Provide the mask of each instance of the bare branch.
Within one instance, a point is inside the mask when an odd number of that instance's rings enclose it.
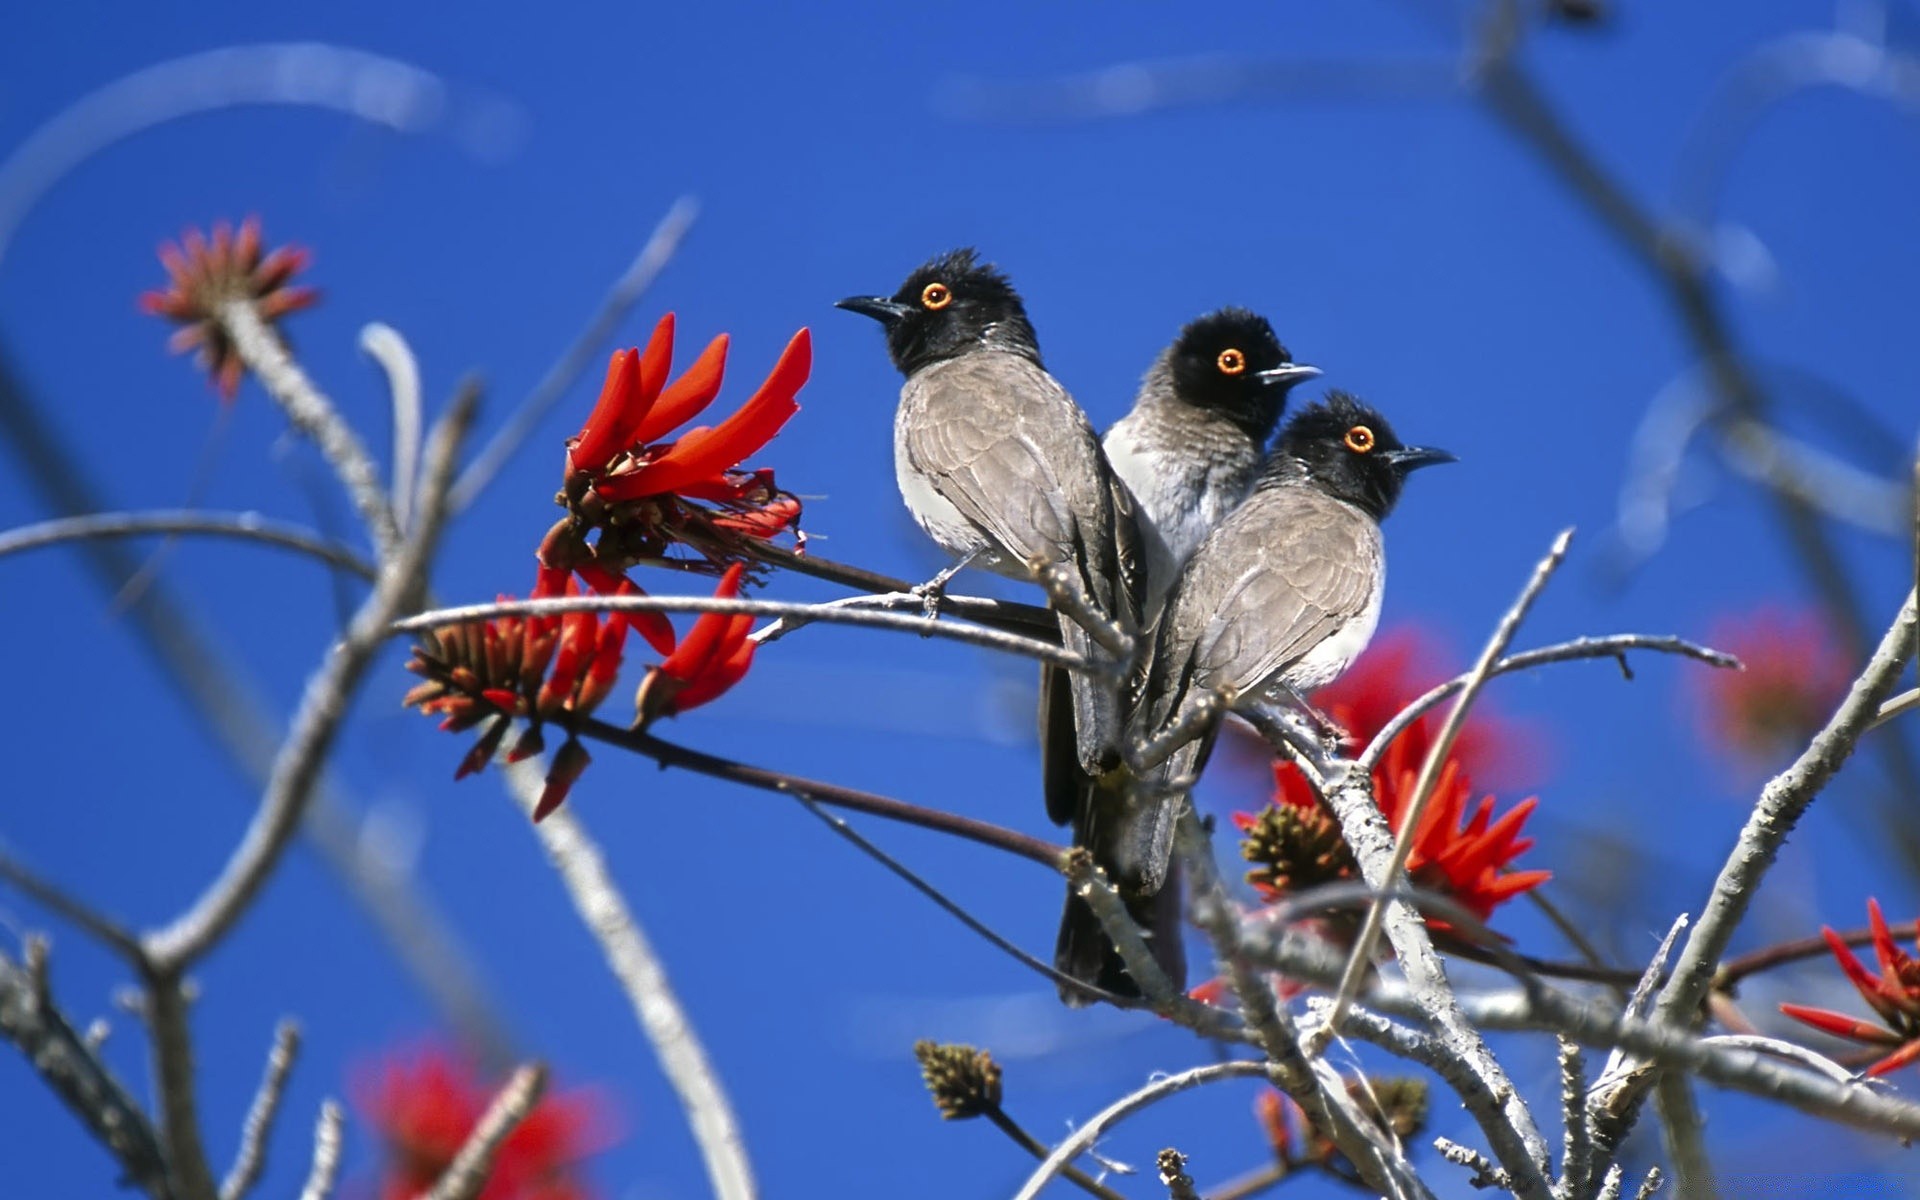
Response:
[[[42,878],[23,863],[0,850],[0,877],[37,902],[101,942],[134,965],[140,961],[140,943],[137,937],[118,922],[96,911],[58,886]]]
[[[1267,1064],[1260,1061],[1234,1060],[1200,1067],[1162,1077],[1123,1097],[1081,1125],[1066,1139],[1059,1143],[1022,1187],[1014,1200],[1032,1200],[1063,1167],[1091,1147],[1111,1127],[1135,1112],[1185,1090],[1226,1079],[1265,1077],[1268,1071]]]
[[[496,1063],[508,1058],[502,1021],[488,1004],[485,988],[458,931],[448,923],[420,881],[400,869],[362,835],[355,803],[324,778],[310,801],[303,831],[351,898],[369,915],[421,990],[431,996],[466,1041],[486,1049]],[[143,649],[148,651],[185,710],[202,721],[219,749],[255,788],[263,791],[283,734],[273,704],[160,579],[151,581],[124,615]],[[65,445],[10,364],[0,344],[0,432],[16,446],[17,476],[55,511],[73,517],[91,516],[109,508],[89,479],[87,466]],[[140,571],[140,562],[115,540],[90,539],[75,543],[92,578],[105,595],[114,596]]]
[[[1107,674],[1109,666],[1093,663],[1061,647],[1028,637],[988,628],[890,612],[838,607],[830,603],[800,603],[700,596],[617,595],[516,600],[437,609],[393,622],[391,632],[404,633],[507,616],[554,615],[570,612],[632,612],[709,613],[804,617],[808,620],[913,633],[1015,654],[1083,673]]]
[[[1508,1172],[1491,1162],[1484,1154],[1444,1137],[1436,1137],[1433,1144],[1443,1158],[1449,1162],[1474,1172],[1469,1181],[1470,1185],[1478,1189],[1495,1189],[1510,1191],[1514,1188],[1514,1182]]]
[[[375,577],[375,568],[350,548],[297,525],[276,521],[251,512],[226,513],[185,510],[161,510],[141,512],[116,512],[55,519],[9,530],[0,536],[0,556],[83,539],[158,536],[200,535],[238,539],[293,550],[310,556],[332,567],[345,569],[369,581]]]
[[[1382,881],[1368,881],[1382,887],[1397,883],[1404,872],[1419,827],[1441,769],[1465,723],[1466,714],[1497,663],[1517,633],[1520,625],[1565,555],[1573,532],[1570,528],[1560,533],[1518,598],[1502,618],[1463,685],[1453,707],[1426,755],[1409,803],[1403,811],[1400,828]],[[1339,1011],[1355,997],[1381,931],[1381,921],[1387,901],[1381,898],[1370,905],[1350,955],[1348,966],[1335,995],[1334,1014],[1326,1029],[1337,1027]],[[1309,1044],[1310,1053],[1324,1048],[1324,1040]],[[1498,1076],[1488,1075],[1490,1087]]]
[[[1168,1189],[1168,1200],[1201,1200],[1193,1180],[1186,1171],[1187,1158],[1173,1147],[1161,1150],[1157,1157],[1157,1166],[1162,1184]]]
[[[311,1169],[300,1195],[300,1200],[329,1200],[335,1187],[341,1154],[342,1128],[342,1113],[337,1103],[329,1099],[322,1104],[316,1128],[314,1153]]]
[[[1712,986],[1721,959],[1771,863],[1798,821],[1850,755],[1915,650],[1916,598],[1911,591],[1873,656],[1834,715],[1794,763],[1767,783],[1720,874],[1704,909],[1656,1003],[1654,1020],[1690,1026]],[[1596,1132],[1608,1152],[1630,1125],[1633,1113],[1651,1083],[1648,1071],[1628,1075],[1595,1096],[1595,1112],[1606,1113],[1604,1124],[1596,1124]]]
[[[37,940],[28,943],[26,963],[18,965],[0,951],[0,1036],[13,1043],[36,1073],[114,1157],[126,1177],[156,1200],[174,1200],[167,1162],[159,1138],[139,1103],[110,1071],[52,1001],[45,976],[45,945]]]
[[[795,796],[800,804],[834,831],[997,948],[1058,985],[1072,988],[1094,1000],[1104,1001],[1122,1008],[1136,1007],[1138,1002],[1115,995],[1066,975],[1021,948],[986,925],[934,886],[852,828],[846,821],[828,812],[816,802],[804,796]],[[1222,1035],[1227,1031],[1215,1030]]]
[[[425,478],[428,496],[417,529],[384,565],[378,584],[357,613],[344,638],[309,683],[254,820],[226,867],[190,910],[145,939],[148,956],[161,974],[177,974],[212,947],[240,916],[275,867],[299,823],[352,696],[385,641],[387,627],[400,612],[417,605],[446,514],[445,493],[460,442],[472,420],[477,397],[469,391],[458,398],[429,441]]]
[[[312,440],[351,498],[383,560],[400,552],[401,536],[376,464],[359,436],[289,354],[279,334],[261,316],[251,299],[225,301],[216,312],[219,322],[250,372],[258,379],[300,433]]]
[[[1088,850],[1076,846],[1065,855],[1065,873],[1074,892],[1087,904],[1116,948],[1129,975],[1139,987],[1145,1004],[1158,1013],[1172,1008],[1175,998],[1174,988],[1154,957],[1139,926],[1129,915],[1122,900]]]
[[[581,736],[628,749],[650,758],[664,767],[675,767],[778,794],[811,800],[831,807],[857,811],[955,836],[1011,853],[1059,871],[1066,848],[1037,837],[958,814],[928,808],[889,797],[741,763],[666,741],[647,732],[624,729],[601,721],[589,719],[579,722],[577,731]]]
[[[324,43],[306,42],[227,46],[168,60],[123,76],[86,95],[34,130],[0,166],[0,260],[27,213],[61,177],[99,151],[131,135],[186,116],[247,105],[292,105],[325,108],[401,132],[420,133],[443,124],[447,115],[447,85],[437,76],[400,60]]]
[[[698,215],[700,205],[692,195],[679,196],[656,225],[639,252],[603,298],[592,318],[465,470],[452,490],[453,511],[464,511],[495,478],[592,360],[674,257]]]
[[[745,552],[757,561],[875,595],[911,595],[915,583],[757,540],[744,543]],[[995,628],[1026,633],[1044,640],[1057,640],[1060,632],[1057,617],[1050,608],[1016,602],[948,594],[942,597],[941,610]],[[924,607],[924,599],[915,595],[915,603]]]
[[[496,1095],[451,1162],[422,1200],[475,1200],[487,1183],[499,1148],[520,1124],[531,1114],[546,1086],[547,1072],[544,1065],[536,1063],[519,1067]]]
[[[241,1200],[257,1183],[265,1168],[267,1145],[300,1044],[300,1027],[292,1020],[283,1020],[277,1028],[262,1081],[244,1122],[241,1145],[232,1166],[220,1187],[219,1200]]]
[[[1834,1060],[1798,1044],[1780,1039],[1748,1034],[1741,1035],[1727,1034],[1702,1038],[1699,1044],[1757,1051],[1805,1066],[1841,1084],[1852,1085],[1860,1082],[1858,1075]]]
[[[1588,1082],[1584,1053],[1578,1043],[1563,1036],[1559,1040],[1559,1060],[1561,1076],[1561,1099],[1564,1128],[1559,1194],[1568,1197],[1577,1197],[1585,1194],[1592,1168],[1590,1130],[1586,1106]]]
[[[1624,667],[1627,651],[1651,651],[1688,657],[1722,669],[1740,669],[1741,663],[1731,655],[1670,635],[1620,634],[1597,637],[1584,637],[1503,658],[1488,671],[1489,678],[1548,664],[1589,659],[1614,659]],[[1400,710],[1355,759],[1356,767],[1371,771],[1392,741],[1441,701],[1463,689],[1470,677],[1465,674],[1436,686]]]
[[[375,322],[362,327],[359,337],[359,348],[376,361],[387,378],[392,405],[392,478],[390,503],[397,526],[403,533],[409,526],[423,423],[423,407],[420,374],[416,358],[402,335],[390,326]]]
[[[1705,1144],[1704,1123],[1691,1082],[1685,1075],[1662,1072],[1655,1085],[1654,1100],[1657,1114],[1666,1133],[1666,1144],[1681,1194],[1692,1200],[1717,1200],[1719,1193]],[[1643,1184],[1643,1194],[1652,1194]]]
[[[571,809],[562,807],[533,827],[583,920],[601,946],[686,1113],[705,1162],[710,1183],[720,1200],[750,1200],[758,1194],[737,1120],[724,1089],[645,934],[616,886],[599,850]],[[530,817],[539,802],[544,771],[535,759],[508,766],[506,773],[514,799]]]

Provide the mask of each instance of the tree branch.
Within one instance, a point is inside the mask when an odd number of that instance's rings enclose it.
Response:
[[[490,1178],[495,1156],[501,1146],[519,1125],[531,1114],[546,1086],[547,1072],[543,1064],[534,1063],[518,1068],[496,1095],[451,1162],[422,1200],[476,1200]]]
[[[284,1020],[278,1025],[261,1084],[244,1122],[242,1141],[234,1163],[220,1186],[219,1200],[241,1200],[257,1183],[265,1167],[267,1145],[300,1044],[300,1029],[294,1021]]]
[[[718,1200],[752,1200],[758,1194],[737,1119],[724,1089],[645,934],[620,893],[599,850],[571,809],[562,807],[533,827],[585,924],[599,942],[688,1117]],[[544,769],[532,758],[505,768],[513,799],[531,818],[543,790]]]
[[[237,539],[293,550],[372,581],[376,569],[354,550],[296,525],[272,520],[252,512],[224,513],[175,510],[139,512],[116,512],[55,519],[12,529],[0,535],[0,556],[82,539],[157,536],[201,535]]]

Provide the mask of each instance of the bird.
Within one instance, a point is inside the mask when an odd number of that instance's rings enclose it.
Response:
[[[1178,572],[1208,532],[1236,506],[1249,490],[1292,387],[1322,374],[1318,368],[1295,362],[1266,319],[1245,308],[1229,306],[1205,314],[1187,323],[1147,370],[1130,412],[1109,430],[1102,443],[1110,463],[1139,503],[1147,579],[1142,622],[1150,625]],[[1056,668],[1042,668],[1039,718],[1044,780],[1049,812],[1059,824],[1073,824],[1076,844],[1086,845],[1102,868],[1112,868],[1128,842],[1151,835],[1153,813],[1145,826],[1136,826],[1137,807],[1127,802],[1132,783],[1122,772],[1090,777],[1069,751],[1076,744],[1068,696]],[[1070,892],[1056,937],[1055,969],[1129,999],[1139,992],[1094,913]],[[1179,889],[1157,889],[1153,903],[1136,913],[1154,945],[1179,938]],[[1063,988],[1062,1000],[1075,1005],[1085,994]],[[1173,955],[1162,953],[1163,971]]]
[[[1180,570],[1210,530],[1238,504],[1251,487],[1292,388],[1323,373],[1316,367],[1296,362],[1263,316],[1231,305],[1208,313],[1186,324],[1146,372],[1130,412],[1107,431],[1102,444],[1115,471],[1129,486],[1142,509],[1148,571],[1148,620]]]
[[[1171,877],[1173,829],[1185,788],[1204,768],[1218,731],[1220,710],[1264,717],[1306,705],[1303,696],[1339,676],[1365,648],[1377,624],[1384,592],[1386,562],[1380,524],[1397,504],[1408,474],[1425,466],[1458,461],[1445,450],[1403,444],[1379,410],[1341,390],[1292,417],[1258,471],[1248,496],[1201,541],[1176,580],[1154,629],[1150,654],[1139,676],[1127,746],[1139,776],[1127,838],[1108,850],[1118,888],[1137,905],[1162,891]],[[1161,763],[1142,762],[1148,746],[1179,738]],[[1183,726],[1197,717],[1198,727],[1183,734]]]
[[[906,506],[922,529],[957,560],[927,584],[931,604],[954,572],[969,564],[1019,578],[1035,578],[1040,571],[1064,566],[1088,605],[1130,639],[1137,633],[1146,575],[1139,516],[1133,495],[1109,465],[1092,424],[1064,387],[1046,370],[1024,302],[1005,274],[967,247],[936,256],[911,272],[892,296],[849,296],[837,305],[881,322],[892,362],[905,378],[894,423],[895,475]],[[1052,674],[1043,685],[1043,701],[1061,712],[1063,762],[1043,764],[1043,777],[1097,778],[1117,768],[1125,716],[1120,707],[1121,687],[1075,672],[1063,687]],[[1096,640],[1074,615],[1060,613],[1062,645],[1078,655],[1096,657]],[[1074,812],[1055,807],[1054,788],[1046,788],[1055,821],[1072,821]],[[1175,928],[1168,954],[1182,954]]]

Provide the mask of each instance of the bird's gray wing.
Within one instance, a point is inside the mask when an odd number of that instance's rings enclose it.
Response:
[[[902,434],[908,459],[961,514],[1019,561],[1069,562],[1078,567],[1091,597],[1110,612],[1113,605],[1115,500],[1108,468],[1090,424],[1063,387],[1035,363],[1018,355],[977,352],[928,368],[908,382],[916,412]]]
[[[1226,534],[1202,592],[1182,598],[1181,630],[1191,632],[1191,647],[1186,656],[1187,690],[1213,689],[1235,698],[1259,691],[1369,607],[1382,565],[1378,525],[1356,508],[1305,487],[1288,487],[1253,496],[1218,533]]]

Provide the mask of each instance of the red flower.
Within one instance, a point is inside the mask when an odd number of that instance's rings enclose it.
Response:
[[[1491,795],[1473,805],[1468,763],[1487,760],[1505,740],[1496,727],[1470,720],[1442,766],[1413,842],[1407,870],[1415,885],[1446,895],[1485,921],[1496,906],[1550,878],[1549,871],[1507,871],[1509,864],[1534,844],[1519,833],[1538,800],[1526,799],[1495,820]],[[1286,761],[1274,761],[1274,801],[1265,813],[1236,813],[1232,819],[1246,836],[1242,855],[1258,865],[1247,878],[1270,902],[1291,891],[1357,875],[1338,828],[1299,769]],[[1314,694],[1314,704],[1361,742],[1369,742],[1403,708],[1441,678],[1428,669],[1423,638],[1404,629],[1383,637],[1339,680]],[[1405,821],[1419,773],[1443,718],[1430,711],[1396,736],[1373,771],[1375,799],[1396,834]],[[1436,932],[1446,931],[1444,921],[1429,920]]]
[[[236,396],[244,366],[218,317],[220,306],[232,300],[251,300],[263,321],[271,324],[288,314],[313,305],[319,296],[314,288],[289,285],[291,278],[307,265],[309,252],[289,245],[263,256],[259,220],[250,216],[236,233],[227,222],[215,223],[210,240],[195,229],[186,229],[179,244],[163,243],[158,253],[171,278],[168,288],[144,293],[138,300],[144,310],[183,325],[168,344],[175,353],[194,351],[223,400],[230,403]]]
[[[1880,975],[1871,975],[1834,929],[1823,927],[1822,934],[1844,973],[1884,1024],[1878,1025],[1829,1010],[1786,1003],[1779,1005],[1783,1013],[1832,1035],[1891,1051],[1866,1070],[1869,1076],[1882,1076],[1920,1059],[1920,963],[1898,948],[1875,899],[1868,899],[1868,912]]]
[[[574,569],[591,562],[612,578],[637,564],[662,561],[674,544],[690,547],[701,556],[693,564],[717,570],[740,558],[742,540],[767,540],[791,530],[799,541],[800,502],[776,486],[771,469],[746,470],[740,465],[768,443],[798,410],[796,396],[811,371],[810,335],[804,327],[790,341],[766,380],[738,411],[715,426],[689,428],[672,441],[661,440],[708,408],[720,390],[729,340],[717,337],[681,377],[669,383],[675,319],[669,314],[660,320],[645,350],[631,349],[614,354],[599,400],[579,434],[569,442],[565,483],[560,498],[570,514],[551,529],[539,552],[544,564]]]
[[[384,1139],[388,1155],[380,1191],[381,1200],[408,1200],[430,1189],[453,1159],[491,1100],[491,1091],[478,1085],[469,1069],[450,1052],[429,1047],[406,1057],[396,1056],[354,1081],[355,1103]],[[545,1096],[501,1145],[479,1200],[584,1200],[592,1194],[574,1174],[577,1164],[610,1142],[602,1119],[604,1099],[592,1092]]]
[[[573,612],[555,616],[509,617],[450,626],[423,634],[407,667],[427,680],[407,693],[402,703],[426,713],[443,715],[442,728],[455,733],[490,723],[457,769],[456,780],[481,770],[493,759],[516,717],[530,723],[507,757],[516,762],[544,750],[543,723],[557,722],[570,734],[550,766],[546,792],[535,813],[536,821],[558,806],[590,760],[575,736],[579,720],[593,713],[611,691],[621,662],[628,629],[636,629],[662,654],[675,649],[672,625],[660,614]],[[564,571],[542,568],[532,594],[534,598],[582,595],[579,585]],[[638,587],[620,579],[607,590],[638,594]]]
[[[702,613],[687,636],[663,662],[649,670],[636,695],[636,724],[643,728],[661,715],[676,715],[716,699],[740,681],[750,667],[757,644],[748,638],[755,619],[749,614]],[[728,568],[715,592],[716,599],[737,597],[745,566],[736,562]]]
[[[1695,694],[1705,736],[1738,757],[1763,766],[1803,747],[1836,709],[1850,685],[1850,672],[1826,624],[1816,613],[1769,605],[1742,617],[1724,617],[1715,623],[1709,642],[1738,656],[1745,670],[1696,673]]]

